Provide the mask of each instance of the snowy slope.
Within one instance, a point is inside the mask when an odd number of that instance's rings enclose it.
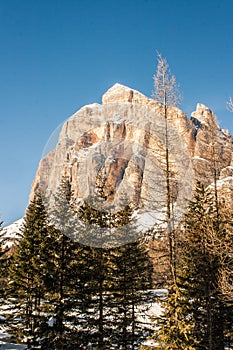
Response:
[[[20,238],[20,229],[22,226],[23,222],[23,218],[20,219],[7,226],[3,228],[2,232],[3,234],[3,238],[5,241],[3,245],[3,246],[7,247],[6,246],[10,248],[14,243],[14,242]]]
[[[7,238],[19,238],[20,228],[22,226],[23,222],[23,218],[21,218],[11,224],[3,228],[4,236]]]

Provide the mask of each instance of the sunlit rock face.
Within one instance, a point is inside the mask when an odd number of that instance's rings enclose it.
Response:
[[[39,188],[49,196],[55,192],[64,175],[70,180],[74,204],[78,206],[84,199],[97,196],[101,187],[106,206],[118,208],[124,200],[132,202],[137,210],[156,213],[158,219],[165,205],[166,190],[165,137],[165,125],[162,106],[137,91],[116,83],[103,96],[101,105],[96,103],[85,106],[78,111],[65,122],[60,133],[56,148],[41,160],[31,190],[31,198]],[[206,106],[199,104],[189,120],[179,108],[168,107],[168,142],[171,180],[175,205],[174,208],[179,212],[191,195],[196,181],[199,180],[207,186],[213,182],[215,168],[219,178],[226,186],[228,192],[232,190],[232,177],[233,155],[232,137],[228,131],[221,130],[213,113]]]
[[[221,170],[231,164],[232,160],[232,137],[227,130],[220,129],[215,116],[212,111],[202,104],[198,104],[196,111],[192,113],[191,118],[196,128],[195,146],[193,158],[194,177],[206,185],[210,184],[213,181],[214,171],[217,170],[217,177],[219,177]]]

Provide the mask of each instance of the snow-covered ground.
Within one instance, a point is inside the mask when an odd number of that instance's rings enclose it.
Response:
[[[137,317],[137,321],[143,325],[143,329],[145,326],[145,331],[150,331],[154,329],[153,323],[152,322],[152,318],[161,315],[162,311],[161,304],[160,306],[159,300],[167,294],[167,290],[163,289],[157,289],[155,290],[151,290],[147,291],[148,300],[142,305],[136,309]],[[12,314],[13,310],[6,304],[1,304],[0,309],[1,314],[0,323],[1,321],[0,330],[0,350],[25,350],[26,346],[20,344],[16,344],[12,343],[12,339],[10,334],[8,334],[6,329],[5,322],[6,320],[5,315]],[[150,342],[146,340],[142,345],[149,346]],[[52,318],[48,321],[52,323]]]
[[[5,241],[3,245],[3,247],[8,248],[6,247],[10,248],[13,245],[15,241],[19,239],[20,235],[20,230],[22,226],[23,222],[23,218],[20,218],[20,219],[7,226],[3,228],[2,233],[3,233],[3,237]]]
[[[22,227],[23,222],[23,218],[21,218],[11,224],[3,228],[3,233],[5,238],[10,239],[18,239],[19,237],[20,232],[20,228]]]
[[[3,328],[1,329],[0,327],[0,350],[24,350],[27,348],[24,345],[11,343],[10,341],[11,336],[7,333],[5,333]]]

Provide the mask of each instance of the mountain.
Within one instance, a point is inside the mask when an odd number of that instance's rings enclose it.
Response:
[[[12,248],[10,247],[19,239],[20,235],[20,229],[22,226],[23,222],[23,218],[20,219],[7,226],[3,228],[2,232],[5,240],[4,245],[4,247]]]
[[[102,104],[94,103],[83,107],[68,119],[63,125],[55,148],[46,155],[40,162],[32,187],[30,197],[32,199],[36,191],[41,190],[46,194],[46,200],[50,202],[64,176],[69,179],[73,196],[73,205],[77,207],[85,200],[91,202],[95,209],[116,212],[120,209],[125,201],[134,203],[134,207],[138,215],[140,224],[146,228],[153,226],[155,222],[163,221],[166,197],[165,164],[165,122],[162,116],[162,106],[139,92],[120,84],[115,84],[102,96]],[[190,120],[180,109],[173,107],[168,107],[168,134],[171,178],[174,200],[174,215],[177,221],[185,210],[188,201],[191,197],[196,181],[200,181],[211,188],[216,170],[218,179],[217,183],[221,196],[227,196],[232,202],[233,196],[233,139],[229,132],[220,128],[212,111],[202,104],[197,104],[196,110],[192,114]],[[100,206],[99,195],[101,190],[103,200]]]

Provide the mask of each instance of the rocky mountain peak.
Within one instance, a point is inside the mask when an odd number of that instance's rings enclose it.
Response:
[[[125,196],[134,203],[141,227],[146,228],[163,221],[166,188],[164,178],[166,170],[164,166],[165,144],[165,129],[162,106],[139,92],[126,86],[116,83],[102,96],[102,104],[94,103],[84,106],[73,115],[63,124],[56,147],[44,156],[39,165],[31,190],[30,200],[39,189],[49,196],[55,193],[63,176],[69,179],[74,197],[74,205],[79,205],[87,198],[95,195],[101,185],[102,194],[106,200],[106,206],[112,208],[117,206]],[[205,105],[198,103],[196,109],[192,114],[190,120],[180,109],[173,107],[168,107],[168,119],[170,166],[170,170],[173,175],[174,196],[175,200],[174,213],[179,216],[182,211],[183,202],[190,198],[197,179],[213,190],[213,166],[216,166],[218,179],[217,184],[219,192],[219,198],[224,197],[231,206],[233,198],[233,139],[229,132],[220,128],[213,112]]]
[[[80,203],[83,199],[95,195],[99,183],[103,187],[103,191],[107,205],[117,205],[126,194],[138,210],[144,210],[156,216],[161,214],[166,192],[164,178],[165,128],[161,105],[143,95],[142,93],[118,83],[109,88],[102,98],[103,104],[94,103],[83,107],[67,120],[63,125],[56,148],[41,160],[31,191],[31,199],[39,188],[49,194],[55,193],[63,176],[67,177],[70,181],[75,203]],[[224,183],[231,185],[228,194],[233,195],[232,181],[223,180],[232,176],[233,147],[231,135],[220,129],[214,114],[209,108],[202,104],[197,104],[196,111],[192,113],[191,120],[179,109],[174,107],[169,107],[168,112],[169,144],[171,168],[174,178],[176,205],[176,211],[180,209],[181,198],[189,198],[197,180],[209,186],[213,180],[213,157],[217,159],[218,173]]]
[[[148,98],[144,95],[136,90],[130,88],[124,85],[117,83],[107,90],[107,92],[103,95],[102,100],[103,106],[104,104],[117,103],[115,102],[122,103],[128,103],[146,105],[152,105],[156,106],[157,104],[152,100]]]
[[[210,126],[215,128],[219,128],[216,117],[212,111],[206,106],[204,104],[198,103],[197,104],[196,109],[191,115],[191,119],[199,121],[199,122],[202,125]]]

